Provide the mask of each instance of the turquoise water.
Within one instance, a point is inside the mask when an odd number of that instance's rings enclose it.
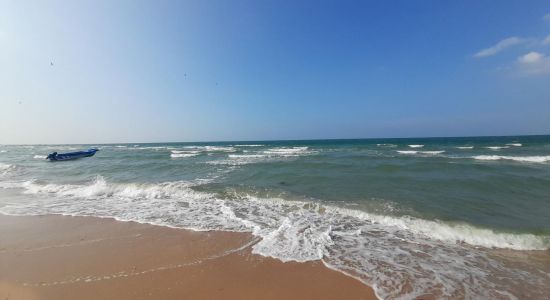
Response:
[[[406,299],[425,294],[433,294],[440,298],[544,299],[550,289],[550,136],[505,137],[288,141],[91,145],[42,145],[0,146],[0,212],[14,215],[59,214],[100,216],[198,230],[223,230],[252,232],[260,241],[252,248],[255,253],[288,261],[322,260],[328,266],[357,278],[374,287],[381,298]],[[94,157],[66,162],[47,162],[44,158],[48,153],[86,149],[93,146],[101,149]]]

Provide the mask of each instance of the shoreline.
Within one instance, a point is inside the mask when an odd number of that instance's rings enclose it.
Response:
[[[77,295],[81,299],[139,299],[143,298],[176,299],[186,298],[195,299],[282,299],[377,299],[372,288],[350,276],[326,267],[321,261],[303,262],[285,262],[251,253],[251,247],[258,239],[247,233],[212,231],[202,232],[131,222],[122,222],[111,218],[77,217],[55,215],[37,216],[14,216],[0,215],[0,298],[5,299],[70,299]]]

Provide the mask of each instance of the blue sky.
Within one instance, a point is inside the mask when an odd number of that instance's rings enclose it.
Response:
[[[81,143],[239,140],[446,136],[550,134],[550,1],[60,1],[0,1],[0,143]]]

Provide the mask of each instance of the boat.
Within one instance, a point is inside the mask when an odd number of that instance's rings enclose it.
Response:
[[[100,149],[92,148],[85,151],[81,151],[66,153],[61,153],[54,152],[48,155],[46,159],[50,160],[51,161],[61,161],[72,160],[85,157],[90,157],[94,155]]]

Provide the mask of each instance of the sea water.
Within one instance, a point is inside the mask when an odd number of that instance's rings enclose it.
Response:
[[[105,217],[201,231],[214,230],[249,232],[260,239],[251,250],[257,254],[287,261],[321,260],[327,266],[360,280],[374,288],[378,296],[385,299],[409,299],[429,293],[437,298],[546,299],[550,293],[550,136],[501,137],[284,141],[84,145],[0,145],[0,213],[11,215],[35,215],[52,214]],[[45,161],[46,154],[56,151],[60,153],[86,149],[91,147],[101,149],[94,157],[62,162]]]

